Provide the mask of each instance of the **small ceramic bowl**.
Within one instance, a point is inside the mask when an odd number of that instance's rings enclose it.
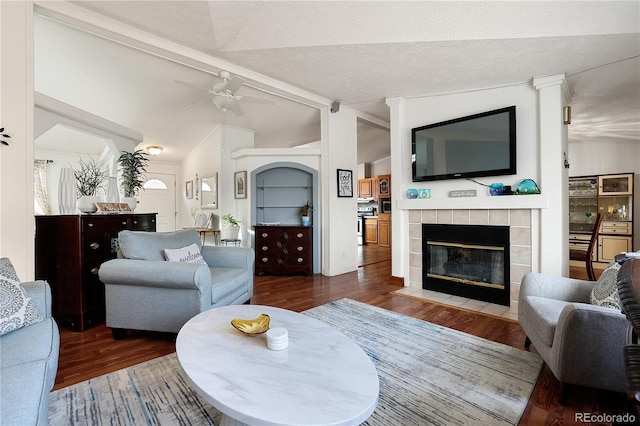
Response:
[[[231,324],[238,330],[243,333],[247,335],[253,336],[262,334],[269,330],[270,317],[265,314],[261,314],[260,316],[254,319],[232,319]]]

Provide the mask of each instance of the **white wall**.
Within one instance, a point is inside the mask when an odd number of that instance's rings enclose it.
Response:
[[[218,209],[207,209],[206,212],[214,213],[220,216],[230,213],[240,220],[244,235],[246,229],[247,219],[244,199],[238,200],[234,199],[234,173],[241,170],[237,164],[237,160],[230,158],[233,152],[240,149],[253,147],[254,131],[228,126],[218,126],[184,158],[181,164],[181,173],[178,180],[178,219],[177,228],[194,226],[194,220],[191,215],[191,210],[200,208],[201,198],[199,193],[197,199],[195,194],[196,184],[196,173],[199,178],[218,173]],[[186,198],[185,185],[188,180],[194,180],[194,196],[191,200]]]
[[[411,188],[426,188],[431,189],[432,198],[427,202],[431,208],[437,209],[440,202],[449,201],[449,191],[473,189],[477,190],[477,197],[469,201],[479,208],[491,206],[495,198],[490,196],[488,188],[465,179],[424,182],[412,182],[411,169],[411,128],[514,105],[516,106],[517,140],[517,175],[476,178],[476,180],[486,185],[496,182],[512,185],[521,179],[530,178],[540,183],[540,176],[538,146],[539,133],[538,124],[538,91],[529,84],[511,87],[431,97],[405,99],[397,98],[388,100],[392,112],[391,119],[392,156],[391,160],[392,178],[392,197],[394,201],[406,199],[406,189]],[[392,276],[409,277],[407,257],[409,252],[408,219],[406,211],[394,210],[392,230],[394,251],[392,262]],[[539,256],[540,245],[537,239],[532,242],[532,252],[534,257]],[[550,247],[548,249],[560,256],[562,249]],[[532,259],[532,264],[537,265],[536,259]],[[540,189],[544,193],[545,189],[544,184]]]

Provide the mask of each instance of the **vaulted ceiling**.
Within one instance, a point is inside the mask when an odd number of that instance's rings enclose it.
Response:
[[[188,48],[232,63],[257,75],[283,82],[386,121],[390,118],[384,99],[392,96],[415,97],[524,84],[536,76],[565,74],[573,94],[573,123],[569,129],[570,141],[597,139],[640,141],[640,3],[636,1],[507,2],[477,1],[380,1],[309,1],[289,2],[261,1],[75,1],[73,6],[123,23]],[[215,71],[194,69],[87,33],[50,19],[45,1],[40,12],[49,17],[36,19],[36,90],[145,134],[145,145],[158,144],[166,147],[165,160],[178,161],[221,122],[255,130],[256,147],[291,147],[320,140],[320,114],[315,107],[263,91],[265,86],[248,81],[237,93],[274,99],[275,106],[240,101],[245,115],[221,112],[205,97],[206,93],[174,82],[178,80],[207,88],[220,81]],[[359,162],[367,162],[389,155],[388,132],[362,122],[359,127]]]

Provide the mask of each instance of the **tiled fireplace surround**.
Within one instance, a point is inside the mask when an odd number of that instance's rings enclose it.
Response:
[[[522,277],[531,270],[532,249],[531,220],[531,209],[431,209],[427,210],[409,210],[409,260],[410,264],[409,285],[398,292],[404,294],[502,317],[517,320],[517,312],[518,296]],[[460,224],[509,226],[510,230],[510,303],[509,307],[422,289],[422,226],[424,224]]]

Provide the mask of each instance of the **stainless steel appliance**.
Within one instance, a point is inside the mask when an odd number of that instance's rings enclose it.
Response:
[[[379,202],[379,213],[391,213],[392,203],[391,199],[380,199]]]
[[[365,217],[370,216],[375,216],[376,212],[375,207],[371,206],[358,206],[357,223],[357,241],[358,245],[366,245],[366,239],[364,238],[365,228]]]

